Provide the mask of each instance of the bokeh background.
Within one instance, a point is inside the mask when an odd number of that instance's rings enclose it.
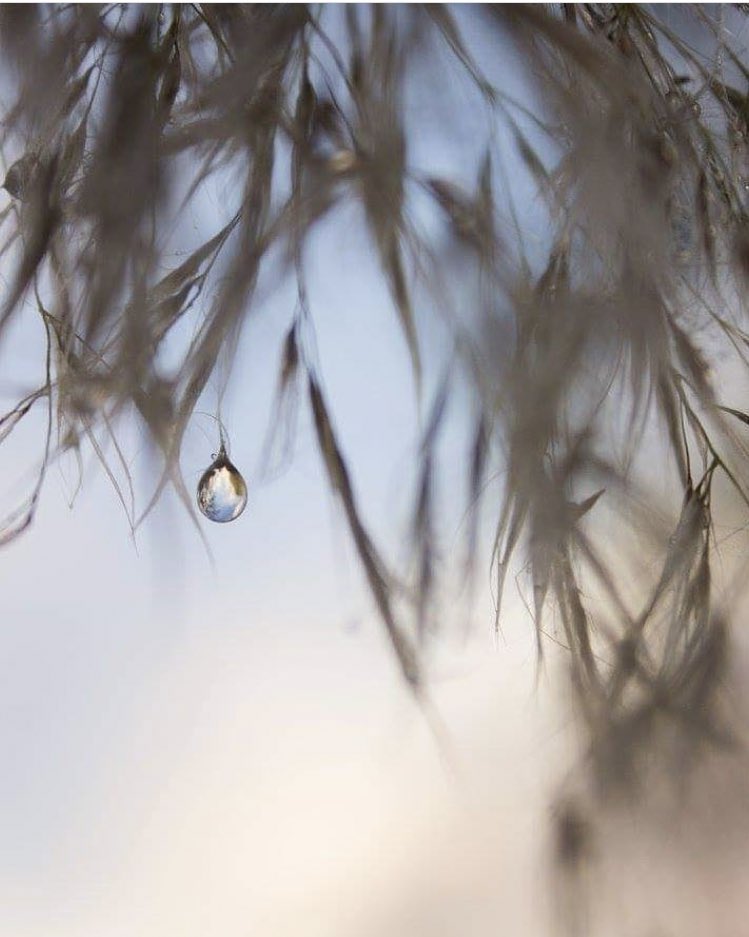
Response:
[[[307,406],[302,400],[292,458],[276,473],[263,462],[281,347],[295,302],[294,285],[268,282],[244,328],[222,408],[233,460],[249,482],[249,504],[242,518],[226,526],[200,520],[204,543],[178,500],[168,491],[133,539],[118,496],[92,452],[84,449],[82,485],[73,458],[52,464],[32,529],[0,554],[0,937],[164,937],[238,937],[245,934],[316,937],[436,937],[558,933],[562,921],[550,823],[558,792],[581,753],[564,684],[564,652],[550,644],[540,670],[528,612],[512,583],[507,590],[501,634],[495,637],[488,551],[503,479],[492,477],[484,494],[486,526],[472,589],[460,588],[461,547],[466,521],[465,440],[471,399],[453,398],[440,446],[441,567],[447,582],[438,607],[443,626],[429,653],[428,708],[418,706],[396,666],[323,471]],[[307,253],[310,299],[326,391],[366,520],[388,555],[407,564],[414,463],[428,406],[437,392],[451,348],[448,328],[422,295],[415,302],[426,375],[418,401],[407,350],[357,206],[350,204],[317,232]],[[656,829],[615,831],[633,846],[604,876],[613,914],[594,933],[733,934],[745,879],[742,841],[726,829],[705,852],[714,875],[697,859],[706,839],[676,841]],[[410,163],[473,187],[491,129],[470,79],[444,50],[423,57],[406,92]],[[32,303],[12,324],[0,353],[0,392],[8,405],[42,379],[43,329]],[[509,145],[493,173],[499,203],[515,200],[527,257],[541,260],[546,248],[544,216],[526,167]],[[459,14],[466,42],[486,76],[522,104],[534,106],[532,83],[510,44],[499,48],[478,17]],[[27,490],[40,456],[45,417],[42,407],[23,421],[0,451],[0,487],[8,505]],[[201,189],[199,204],[172,232],[174,261],[219,229],[233,180],[230,174]],[[218,372],[187,432],[181,466],[191,492],[219,444],[213,413],[224,374]],[[142,508],[159,475],[156,461],[134,426],[125,423],[120,436]],[[452,305],[470,321],[474,299],[457,288]],[[541,148],[532,123],[518,118],[524,132]],[[683,10],[665,15],[682,24]]]

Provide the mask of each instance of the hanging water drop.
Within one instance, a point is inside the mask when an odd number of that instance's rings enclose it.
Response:
[[[247,501],[247,486],[241,474],[228,458],[222,442],[217,457],[203,474],[198,485],[197,494],[198,505],[202,513],[211,521],[225,523],[236,519],[244,511]]]

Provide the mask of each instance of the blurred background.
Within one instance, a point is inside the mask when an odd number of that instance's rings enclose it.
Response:
[[[594,841],[569,803],[593,798],[577,771],[591,756],[570,689],[568,652],[552,625],[541,661],[518,562],[509,573],[497,634],[490,555],[506,479],[493,470],[482,485],[476,569],[470,583],[463,578],[470,492],[464,468],[476,401],[470,382],[455,379],[440,432],[435,473],[440,582],[433,615],[441,627],[426,631],[426,694],[419,700],[407,685],[382,627],[321,458],[312,417],[302,394],[288,459],[267,460],[281,350],[298,302],[296,286],[271,263],[263,272],[231,365],[221,359],[183,435],[180,465],[190,496],[218,448],[218,402],[232,458],[249,485],[248,507],[231,525],[193,519],[169,488],[133,535],[127,514],[130,472],[138,517],[160,479],[160,463],[135,419],[118,425],[119,456],[107,434],[98,437],[126,505],[90,445],[51,462],[32,527],[0,552],[0,937],[303,935],[307,937],[478,937],[501,934],[741,935],[747,874],[742,751],[708,757],[686,802],[665,796],[651,811],[605,814]],[[401,102],[414,183],[408,206],[409,220],[436,241],[442,281],[412,294],[423,372],[418,393],[411,356],[358,201],[350,198],[317,225],[305,245],[305,273],[319,371],[367,528],[397,570],[413,563],[413,505],[425,427],[453,359],[455,326],[478,332],[482,297],[465,254],[441,230],[417,180],[445,177],[472,191],[492,146],[491,183],[508,259],[526,263],[529,281],[544,270],[552,238],[533,160],[502,122],[491,119],[473,77],[447,43],[417,44]],[[503,29],[490,29],[475,9],[452,9],[476,68],[514,104],[513,121],[541,159],[556,160],[560,152],[538,125],[540,75]],[[240,182],[231,167],[204,180],[161,243],[162,274],[227,224]],[[45,331],[33,297],[25,295],[0,344],[0,392],[5,410],[44,379]],[[41,405],[26,416],[0,448],[0,490],[11,507],[34,485],[48,416]],[[196,333],[209,290],[160,351],[159,366],[167,370]],[[666,27],[714,52],[684,7],[660,15]],[[683,493],[666,472],[649,472],[658,505],[678,511]],[[737,530],[738,497],[721,488],[725,504],[715,515],[721,538]],[[638,456],[665,460],[664,435],[651,426]],[[744,18],[729,12],[721,23],[735,49],[744,49]],[[727,581],[743,555],[743,541],[727,539],[722,553]],[[739,628],[730,685],[741,688],[747,667]],[[344,10],[334,5],[326,20],[331,38],[345,45]],[[726,362],[721,391],[740,397],[746,382]],[[615,516],[603,514],[604,546],[617,552]],[[12,134],[3,153],[6,170],[21,153]],[[506,340],[501,313],[485,344]],[[651,555],[637,543],[631,552],[652,573]],[[173,203],[191,183],[187,173],[174,182]],[[6,75],[8,99],[18,89]],[[11,288],[10,266],[0,277]]]

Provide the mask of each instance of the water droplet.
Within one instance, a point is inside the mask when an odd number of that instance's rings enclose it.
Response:
[[[197,498],[199,508],[206,517],[214,522],[225,523],[236,519],[244,511],[247,501],[247,488],[244,478],[227,457],[223,444],[215,459],[202,476],[198,485]]]

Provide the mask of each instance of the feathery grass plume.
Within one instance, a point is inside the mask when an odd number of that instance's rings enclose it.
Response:
[[[749,367],[744,295],[749,281],[749,59],[740,41],[745,9],[617,4],[489,6],[456,11],[444,6],[136,5],[3,7],[0,12],[4,97],[2,143],[8,204],[0,213],[6,286],[0,305],[0,343],[32,293],[49,342],[44,378],[0,419],[0,443],[41,400],[51,409],[41,471],[27,503],[9,513],[0,533],[4,545],[30,527],[49,461],[89,444],[105,467],[134,531],[170,484],[195,516],[179,463],[187,426],[220,363],[230,364],[242,328],[255,309],[262,274],[296,281],[298,301],[282,352],[267,464],[289,457],[292,437],[275,438],[276,427],[289,429],[304,386],[322,459],[401,669],[412,688],[421,687],[424,628],[434,619],[440,566],[435,504],[436,448],[447,401],[456,385],[469,386],[474,406],[464,467],[471,510],[466,546],[470,570],[481,555],[480,510],[497,511],[492,565],[499,627],[505,583],[524,572],[541,658],[547,635],[566,646],[575,699],[598,795],[632,790],[659,771],[671,777],[709,748],[733,745],[741,732],[728,707],[731,590],[715,592],[716,504],[749,506],[747,412],[728,393]],[[314,347],[314,312],[306,287],[305,248],[319,224],[350,200],[359,204],[413,368],[415,393],[426,397],[417,298],[426,298],[449,325],[454,351],[428,416],[416,470],[413,531],[416,574],[406,583],[369,533]],[[406,91],[432,53],[450,57],[447,77],[466,76],[485,119],[484,155],[472,191],[463,170],[451,178],[411,161],[419,126],[405,108]],[[236,181],[220,227],[176,266],[169,251],[169,231],[217,177]],[[137,417],[163,461],[160,478],[139,509],[117,432],[128,413]],[[522,102],[488,72],[464,35],[465,25],[520,66],[528,92]],[[559,863],[577,868],[589,853],[579,843],[586,821],[560,812]],[[504,478],[498,506],[478,498],[494,472]],[[529,215],[542,221],[528,251]],[[185,322],[195,326],[189,342],[179,339]],[[163,366],[167,345],[179,364]],[[443,289],[448,270],[459,289]]]

